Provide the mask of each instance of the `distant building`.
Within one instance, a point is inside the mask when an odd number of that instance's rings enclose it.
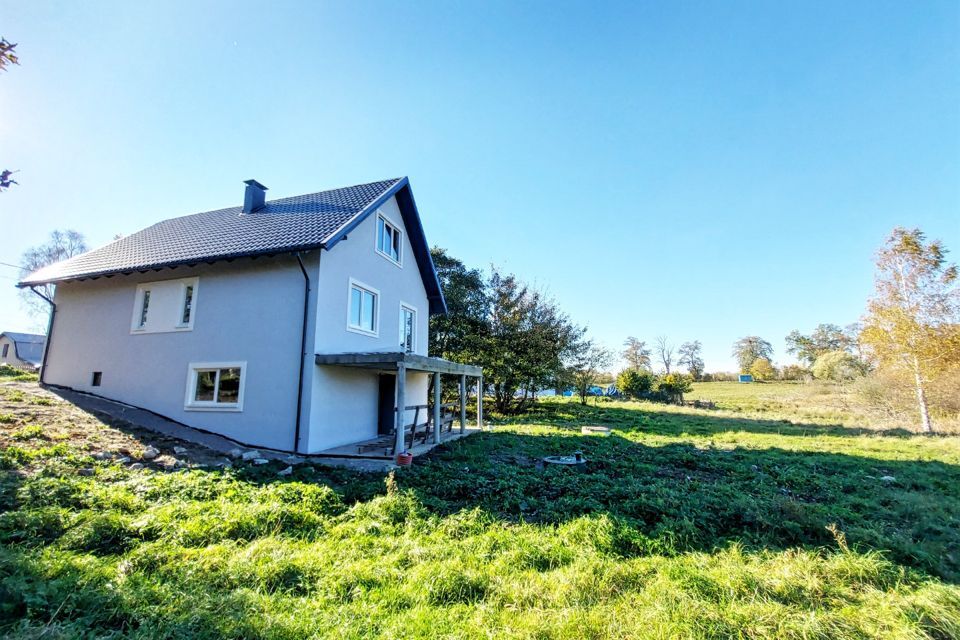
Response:
[[[5,364],[19,368],[35,370],[39,368],[42,361],[45,339],[44,335],[13,332],[2,332],[0,336],[0,364]]]

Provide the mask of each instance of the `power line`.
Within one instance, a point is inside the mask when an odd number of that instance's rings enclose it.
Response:
[[[10,267],[12,268],[23,269],[24,267],[17,265],[5,262],[0,262],[0,265]]]

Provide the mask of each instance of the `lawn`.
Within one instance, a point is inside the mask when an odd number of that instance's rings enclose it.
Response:
[[[698,384],[694,396],[717,401],[717,411],[641,403],[545,401],[522,417],[498,420],[494,430],[453,442],[392,475],[352,472],[307,462],[287,478],[276,475],[283,465],[216,467],[213,457],[184,455],[187,465],[149,461],[131,470],[148,441],[173,460],[173,444],[128,427],[101,423],[26,383],[0,387],[0,629],[11,638],[133,637],[138,638],[439,638],[960,638],[960,437],[920,437],[901,430],[878,430],[827,388],[813,390],[794,385]],[[583,471],[542,464],[542,456],[583,451],[589,462]],[[611,437],[581,436],[580,425],[610,425]],[[123,464],[103,451],[132,458]]]

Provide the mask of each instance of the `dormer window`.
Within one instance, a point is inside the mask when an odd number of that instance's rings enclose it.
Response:
[[[402,233],[399,228],[386,219],[382,214],[378,214],[377,221],[377,240],[376,249],[378,253],[398,265],[401,264]]]

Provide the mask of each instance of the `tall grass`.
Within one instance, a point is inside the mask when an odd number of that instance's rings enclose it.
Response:
[[[758,419],[748,406],[712,413],[634,404],[587,406],[558,402],[540,405],[532,414],[489,433],[455,442],[391,476],[300,466],[290,478],[277,477],[278,464],[222,470],[136,471],[74,451],[72,441],[50,445],[25,417],[1,428],[9,443],[0,454],[0,634],[12,638],[557,638],[960,638],[959,439],[876,434],[831,424]],[[582,449],[590,462],[584,472],[542,466],[540,457]],[[579,425],[600,423],[614,427],[609,438],[580,436]]]

